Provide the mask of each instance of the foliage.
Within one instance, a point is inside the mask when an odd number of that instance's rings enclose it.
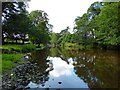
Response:
[[[38,44],[38,47],[41,43],[44,44],[48,43],[50,38],[49,37],[49,30],[51,27],[52,26],[48,23],[48,19],[49,20],[47,16],[48,16],[46,12],[45,14],[45,12],[40,10],[35,10],[37,11],[33,11],[31,12],[29,17],[32,23],[32,29],[30,33],[31,33],[30,36],[30,37],[33,42],[34,43]]]
[[[10,2],[2,3],[3,7],[2,8],[3,12],[2,13],[2,19],[3,17],[2,26],[3,29],[2,34],[2,44],[6,44],[4,43],[6,38],[8,39],[15,40],[16,40],[16,43],[18,43],[18,40],[22,40],[22,43],[23,45],[26,40],[28,43],[29,38],[34,44],[38,44],[39,47],[41,45],[39,44],[44,44],[44,45],[48,43],[49,43],[50,37],[49,39],[49,34],[52,29],[53,26],[47,22],[49,22],[49,21],[47,13],[41,10],[39,10],[33,11],[29,14],[26,9],[27,5],[27,3],[25,2],[17,2],[17,0],[14,2]]]
[[[58,50],[57,48],[50,48],[50,56],[55,57],[57,57],[59,55]]]
[[[115,45],[120,44],[120,40],[119,42],[120,36],[120,30],[118,28],[118,3],[105,3],[104,7],[102,8],[101,12],[96,19],[96,22],[98,26],[98,30],[96,31],[96,35],[98,43],[100,43],[110,45]]]
[[[69,28],[68,26],[66,29],[62,30],[59,34],[58,44],[59,43],[64,44],[66,42],[70,42],[70,39],[71,35],[69,31],[68,32]]]
[[[23,42],[24,45],[24,41],[26,37],[24,36],[29,33],[30,29],[30,25],[31,27],[30,22],[30,21],[28,17],[28,12],[25,10],[23,11],[19,14],[15,14],[11,15],[7,21],[3,26],[3,29],[5,33],[6,31],[8,35],[6,36],[9,38],[14,39],[18,39],[16,40],[21,39]],[[20,36],[17,36],[18,35]]]
[[[19,13],[26,8],[26,3],[24,2],[17,2],[17,0],[14,2],[2,2],[2,17],[4,18],[3,23],[12,15],[18,13]]]
[[[120,45],[120,30],[118,29],[119,25],[118,24],[118,5],[117,1],[116,3],[106,3],[96,2],[92,4],[91,5],[88,9],[87,13],[83,14],[83,16],[81,17],[77,17],[75,20],[75,24],[74,31],[76,43],[83,44],[86,48],[90,48],[90,47],[92,48],[96,46],[94,45],[98,45],[100,47],[104,47],[102,46],[107,47],[105,46],[109,47],[111,45],[112,47],[112,45],[116,46]]]
[[[72,34],[68,31],[69,29],[69,27],[68,27],[60,32],[58,35],[55,35],[55,32],[53,36],[51,36],[51,41],[52,39],[54,43],[56,42],[62,46],[63,47],[74,47],[75,44],[76,46],[77,47],[81,46],[79,47],[82,49],[101,48],[108,49],[106,48],[115,49],[114,47],[119,48],[120,44],[120,30],[118,29],[120,26],[119,24],[118,24],[120,20],[118,20],[118,16],[119,10],[118,10],[120,6],[118,2],[115,3],[111,2],[103,2],[105,3],[99,2],[95,2],[88,8],[87,13],[83,14],[81,17],[77,17],[75,20],[74,33]],[[58,40],[55,39],[59,38],[58,39]],[[71,45],[68,44],[72,43],[71,44]],[[77,46],[78,44],[79,46]]]
[[[95,38],[94,30],[96,29],[95,21],[94,23],[94,17],[98,15],[99,15],[100,11],[101,11],[102,3],[98,2],[94,2],[96,3],[90,4],[92,5],[88,8],[87,13],[83,14],[83,16],[81,17],[77,17],[75,20],[75,24],[76,26],[74,27],[75,31],[74,29],[75,33],[75,34],[77,41],[77,43],[81,43],[81,44],[85,45],[85,47],[89,44],[93,44],[95,41],[94,37]]]
[[[22,2],[17,2],[17,0],[14,2],[3,2],[2,5],[2,20],[3,18],[2,23],[2,29],[3,27],[2,34],[2,44],[4,44],[5,37],[6,38],[16,39],[16,43],[17,43],[17,39],[20,39],[20,36],[23,42],[24,45],[25,36],[27,32],[29,29],[29,20],[27,16],[28,16],[28,14],[26,10],[27,4],[28,3]],[[19,37],[15,36],[16,35],[17,35],[18,33]]]
[[[58,40],[58,38],[57,33],[51,32],[50,35],[50,40],[51,38],[50,43],[56,45]]]

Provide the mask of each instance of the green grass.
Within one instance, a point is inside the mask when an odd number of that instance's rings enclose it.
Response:
[[[12,62],[21,61],[20,59],[22,58],[23,54],[2,54],[2,60],[5,61],[3,60],[10,61],[14,61]]]
[[[2,73],[4,73],[6,71],[10,70],[15,67],[15,64],[11,61],[2,61]]]
[[[9,45],[4,45],[0,46],[1,49],[3,49],[3,53],[6,52],[12,53],[12,51],[15,51],[21,53],[25,53],[35,50],[36,46],[32,44],[27,44],[21,45],[17,45],[7,44]]]
[[[2,54],[0,54],[0,76],[2,73]]]
[[[0,46],[2,49],[6,49],[10,50],[12,48],[19,50],[20,50],[22,45],[14,45],[8,44],[10,45],[4,45]]]
[[[0,62],[0,67],[2,67],[2,72],[0,72],[1,73],[2,73],[6,72],[10,70],[16,66],[15,62],[17,62],[21,63],[26,62],[21,60],[21,59],[23,56],[23,54],[2,54],[2,62]]]
[[[0,49],[2,49],[2,55],[0,55],[0,59],[1,57],[0,62],[0,68],[1,66],[0,71],[1,74],[5,72],[8,72],[9,71],[17,65],[16,63],[25,63],[25,61],[20,59],[22,58],[24,53],[27,53],[32,51],[36,49],[36,46],[32,44],[28,44],[20,45],[6,44],[8,45],[0,45]]]

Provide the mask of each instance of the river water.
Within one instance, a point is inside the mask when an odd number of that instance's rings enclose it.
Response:
[[[70,50],[54,48],[49,49],[51,50],[47,50],[35,51],[31,53],[31,62],[36,64],[39,68],[36,72],[41,73],[42,73],[41,79],[35,79],[31,80],[27,86],[27,87],[34,88],[118,88],[119,80],[119,57],[120,53],[119,53],[116,51],[112,51],[94,50],[86,51],[74,50]]]

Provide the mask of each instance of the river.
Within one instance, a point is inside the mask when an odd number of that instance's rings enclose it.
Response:
[[[42,73],[42,75],[41,75],[33,76],[32,78],[26,87],[33,88],[90,88],[88,89],[95,88],[118,88],[119,80],[119,57],[120,53],[116,52],[118,51],[114,51],[106,50],[108,51],[98,50],[91,50],[87,51],[73,50],[60,49],[56,48],[52,48],[49,50],[33,51],[31,54],[30,59],[31,57],[30,62],[35,63],[38,68],[35,72],[40,73]],[[40,76],[40,78],[36,78],[39,77]]]

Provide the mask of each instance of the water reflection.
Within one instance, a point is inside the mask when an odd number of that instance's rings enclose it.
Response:
[[[48,60],[52,61],[50,62],[54,64],[53,65],[54,70],[50,72],[50,75],[54,77],[59,77],[63,75],[69,76],[72,75],[72,71],[71,71],[73,67],[73,65],[70,65],[65,62],[66,61],[61,60],[61,58],[57,57],[52,58],[54,57],[48,57]]]
[[[43,85],[47,80],[48,82],[49,76],[48,77],[49,73],[49,70],[50,72],[53,68],[53,67],[49,65],[51,64],[47,64],[48,60],[47,62],[48,52],[49,54],[48,50],[44,49],[45,50],[35,51],[31,53],[31,57],[30,61],[31,63],[35,63],[35,64],[37,67],[36,71],[34,71],[41,74],[33,78],[39,77],[41,77],[40,80],[37,78],[36,80],[37,84],[42,84]],[[31,83],[34,81],[29,82]]]
[[[45,75],[46,80],[43,79],[44,82],[42,84],[40,83],[36,83],[31,81],[28,85],[29,87],[34,88],[74,88],[118,88],[118,81],[119,83],[118,74],[118,70],[119,66],[118,63],[118,59],[119,53],[114,51],[105,51],[99,50],[87,51],[71,50],[59,49],[55,48],[51,48],[50,51],[51,52],[45,51],[33,52],[32,55],[31,63],[32,62],[36,63],[39,68],[39,72],[47,72],[46,77]],[[44,73],[43,74],[44,76]]]
[[[71,64],[67,64],[67,62],[63,61],[61,58],[57,57],[48,57],[47,60],[51,60],[50,61],[53,65],[54,70],[50,71],[49,75],[49,79],[44,85],[44,87],[42,85],[40,84],[36,84],[32,82],[31,83],[30,82],[28,86],[32,88],[35,88],[35,86],[40,88],[44,88],[45,87],[48,88],[88,88],[87,83],[86,83],[81,79],[78,77],[77,76],[74,71],[74,66],[70,63]]]
[[[73,57],[73,55],[74,52],[77,55],[74,55],[75,56],[77,57],[74,57],[73,58],[76,74],[86,82],[88,83],[89,88],[117,88],[118,86],[119,79],[118,78],[118,54],[119,56],[118,52],[106,51],[107,52],[103,51],[81,51],[77,52],[77,54],[73,51],[71,53],[71,51],[69,52]],[[65,55],[67,56],[67,51]]]

